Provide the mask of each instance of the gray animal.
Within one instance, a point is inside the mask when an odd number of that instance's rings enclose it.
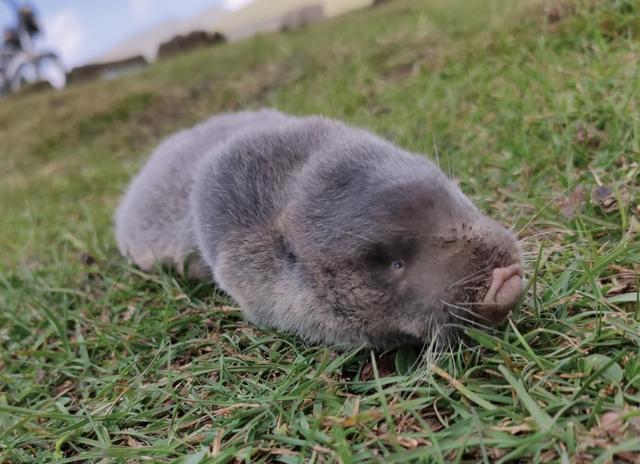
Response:
[[[401,149],[364,130],[352,128],[334,120],[316,116],[297,118],[272,110],[217,115],[192,128],[174,134],[159,146],[129,187],[116,213],[116,236],[120,252],[146,271],[163,262],[197,278],[210,278],[233,298],[251,321],[298,335],[309,343],[324,343],[344,347],[360,345],[383,349],[405,345],[458,340],[462,327],[497,325],[517,303],[522,292],[522,259],[515,236],[500,224],[481,214],[440,169],[426,158]]]

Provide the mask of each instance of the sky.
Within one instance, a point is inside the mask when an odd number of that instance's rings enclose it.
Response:
[[[183,18],[191,16],[209,7],[216,6],[233,10],[240,8],[251,1],[249,0],[32,0],[26,3],[34,7],[38,14],[40,22],[44,29],[44,35],[39,44],[44,48],[54,49],[62,58],[66,66],[70,67],[81,64],[106,51],[121,41],[157,23],[172,18]],[[0,26],[3,30],[15,22],[14,15],[4,0],[0,0]]]

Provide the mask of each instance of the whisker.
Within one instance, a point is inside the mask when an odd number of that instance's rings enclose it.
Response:
[[[458,302],[457,305],[462,305],[457,308],[462,309],[462,306],[483,306],[486,304],[482,302]]]
[[[437,324],[435,324],[433,320],[435,312],[431,312],[428,317],[427,327],[432,328],[430,327],[434,327],[436,331],[437,329]],[[422,355],[428,344],[432,342],[430,333],[429,336],[425,338],[424,342],[421,348],[420,355]]]
[[[474,326],[483,330],[490,332],[494,329],[477,321],[472,320],[464,317],[459,314],[453,313],[451,313],[451,316],[464,322],[469,326]]]
[[[454,323],[455,322],[450,322],[442,325],[443,328],[448,328],[450,327],[464,332],[467,328],[468,330],[468,326],[460,324]]]
[[[474,313],[470,309],[466,308],[450,303],[442,301],[442,303],[448,306],[468,314],[473,317],[480,318],[488,322],[489,322],[487,318],[479,314]],[[491,330],[491,327],[478,321],[468,319],[455,312],[449,312],[450,315],[466,321],[471,324],[476,325],[486,330]]]
[[[462,303],[455,304],[442,300],[441,299],[441,303],[452,308],[461,310],[468,313],[472,315],[476,315],[471,311],[471,309],[463,307],[458,305]]]
[[[491,267],[491,265],[488,265],[483,268],[468,275],[453,283],[449,286],[447,290],[451,290],[451,289],[464,284],[472,280],[482,274],[487,272]]]

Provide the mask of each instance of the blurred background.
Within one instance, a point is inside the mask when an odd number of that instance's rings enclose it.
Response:
[[[62,68],[66,73],[66,81],[72,82],[90,78],[111,77],[147,64],[161,58],[205,45],[243,39],[260,33],[296,29],[313,22],[371,5],[375,0],[284,0],[276,2],[268,0],[189,0],[178,2],[167,0],[118,0],[110,2],[79,2],[71,0],[24,2],[17,0],[0,0],[0,24],[4,29],[3,58],[1,63],[5,76],[6,93],[16,91],[26,83],[45,81],[56,87],[65,86],[61,76],[55,76],[55,71],[40,69],[45,65],[34,64],[35,69],[21,69],[21,76],[16,76],[15,56],[17,51],[26,51],[35,56],[46,51],[55,54],[53,67]]]

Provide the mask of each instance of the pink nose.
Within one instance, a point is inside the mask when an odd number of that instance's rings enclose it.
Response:
[[[523,272],[520,264],[514,264],[504,268],[497,268],[493,270],[490,287],[483,301],[483,303],[478,309],[478,314],[496,325],[503,320],[514,306],[518,303],[523,291],[523,283],[522,278]]]

